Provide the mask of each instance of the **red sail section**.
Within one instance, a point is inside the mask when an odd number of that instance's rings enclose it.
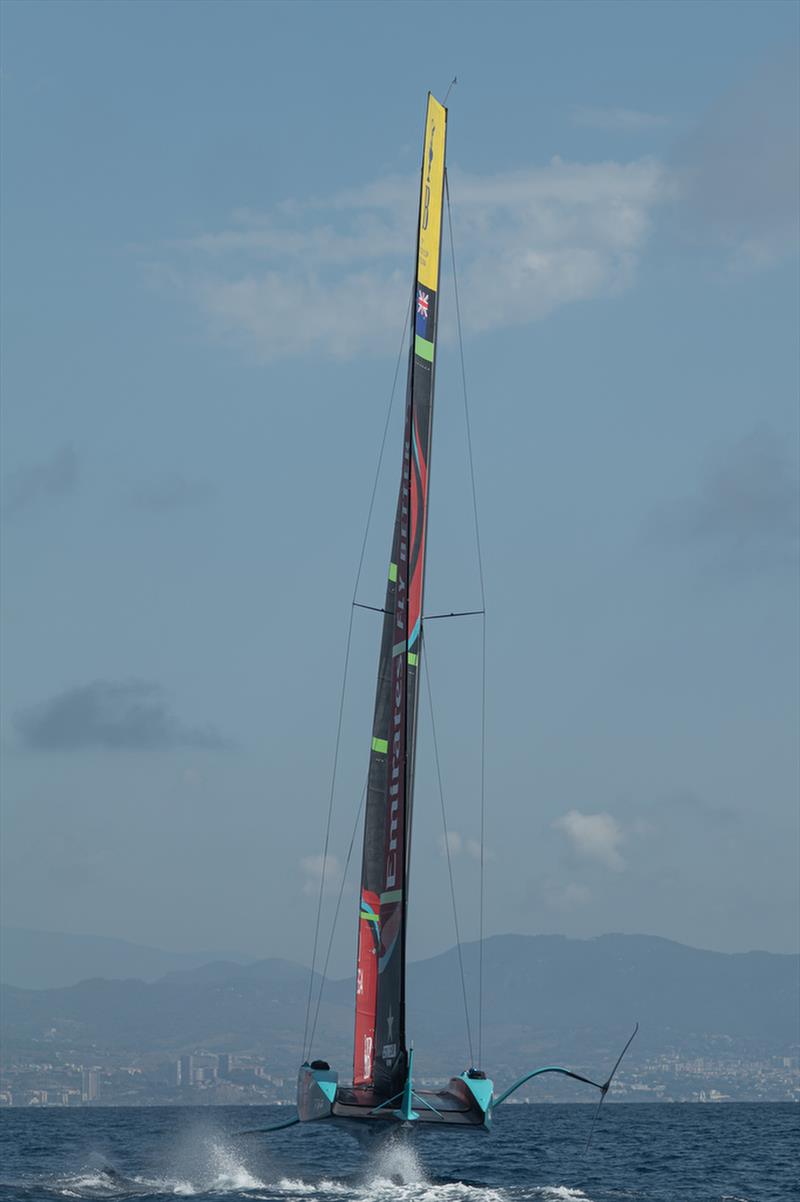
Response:
[[[408,894],[407,875],[413,794],[419,658],[421,653],[428,482],[430,457],[446,124],[446,110],[429,95],[426,120],[420,200],[414,309],[412,316],[401,477],[387,585],[377,685],[365,817],[359,931],[354,1062],[354,1084],[372,1089],[380,1096],[391,1097],[403,1087],[406,1074],[405,1003],[405,935]]]
[[[377,994],[380,905],[378,895],[364,890],[362,895],[359,924],[358,960],[356,990],[356,1056],[354,1062],[353,1085],[362,1085],[371,1082],[374,1054],[375,1007]]]

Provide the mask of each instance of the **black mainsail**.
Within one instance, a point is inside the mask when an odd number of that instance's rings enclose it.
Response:
[[[405,945],[409,863],[425,563],[428,485],[431,443],[447,110],[429,93],[427,107],[421,181],[416,270],[406,400],[401,479],[388,574],[369,767],[362,866],[357,973],[354,1084],[373,1087],[376,1093],[389,1097],[400,1091],[406,1078],[407,1060],[405,1025]]]

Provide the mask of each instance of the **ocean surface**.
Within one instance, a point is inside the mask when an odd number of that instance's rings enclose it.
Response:
[[[420,1131],[409,1141],[396,1136],[369,1149],[327,1124],[241,1139],[236,1132],[289,1117],[287,1108],[162,1108],[8,1109],[0,1112],[0,1201],[5,1202],[49,1202],[54,1199],[171,1199],[177,1197],[262,1200],[266,1202],[412,1202],[624,1202],[788,1202],[799,1197],[800,1106],[789,1104],[608,1104],[603,1108],[588,1155],[583,1154],[594,1107],[587,1105],[520,1105],[503,1107],[490,1134]]]

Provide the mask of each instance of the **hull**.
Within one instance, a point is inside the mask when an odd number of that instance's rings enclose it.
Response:
[[[446,1089],[439,1091],[414,1090],[408,1094],[413,1100],[413,1108],[402,1106],[400,1096],[389,1101],[368,1088],[338,1085],[338,1075],[335,1071],[315,1069],[305,1065],[299,1071],[297,1103],[298,1117],[302,1123],[331,1118],[351,1127],[382,1129],[399,1124],[409,1128],[443,1128],[490,1131],[491,1127],[493,1092],[492,1082],[484,1078],[471,1078],[466,1074],[451,1078]]]

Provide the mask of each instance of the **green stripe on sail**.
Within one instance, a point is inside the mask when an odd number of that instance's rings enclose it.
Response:
[[[391,582],[396,582],[397,578],[397,563],[390,563],[389,568],[389,575],[388,577]]]
[[[408,661],[409,665],[413,666],[417,666],[418,660],[418,655],[412,652],[408,652]]]
[[[433,362],[434,352],[434,346],[433,342],[427,340],[415,334],[415,354],[429,362]]]
[[[372,742],[372,750],[382,754],[387,754],[388,750],[388,744],[387,740],[373,737]]]

